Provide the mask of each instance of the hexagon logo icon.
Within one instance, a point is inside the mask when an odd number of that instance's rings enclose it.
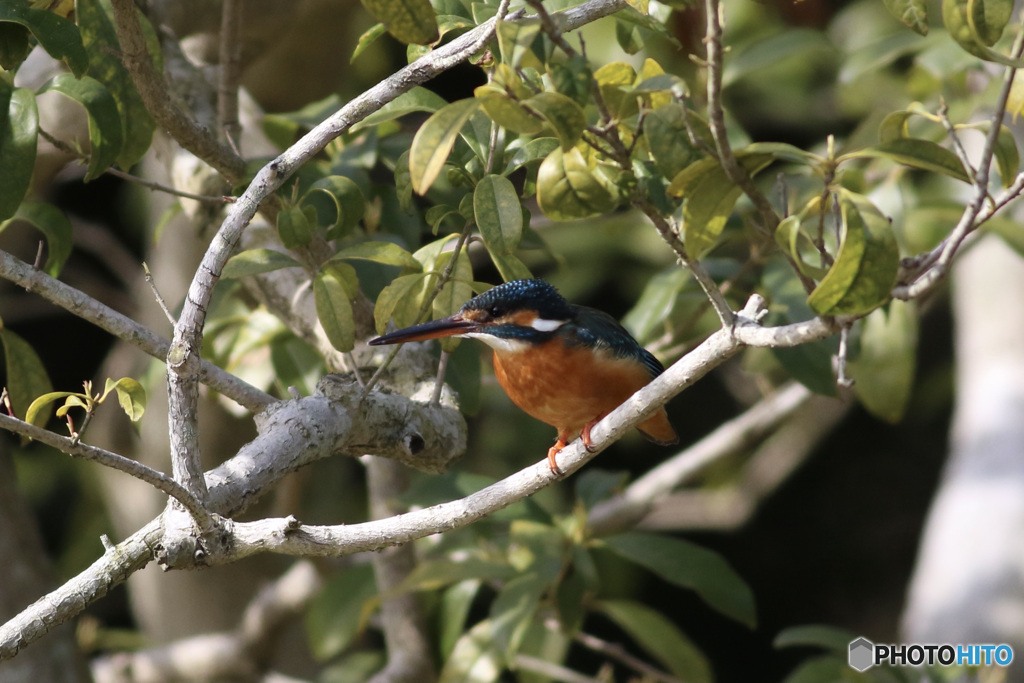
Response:
[[[862,672],[873,666],[873,656],[874,644],[862,636],[849,643],[849,649],[848,660],[849,666],[860,672]]]

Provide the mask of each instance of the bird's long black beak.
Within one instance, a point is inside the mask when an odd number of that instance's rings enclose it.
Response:
[[[461,318],[458,314],[450,317],[413,326],[370,340],[368,345],[384,345],[441,338],[458,335],[478,329],[478,323]]]

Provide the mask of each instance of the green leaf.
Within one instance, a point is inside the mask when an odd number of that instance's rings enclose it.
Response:
[[[370,46],[378,38],[387,31],[383,23],[376,23],[361,35],[358,40],[355,48],[350,59],[350,64]],[[355,125],[350,129],[355,131]]]
[[[531,140],[520,146],[508,151],[512,152],[506,162],[503,174],[507,176],[518,169],[535,162],[539,162],[549,155],[554,149],[561,146],[556,138],[542,137]]]
[[[588,61],[580,55],[575,55],[564,62],[558,62],[548,65],[549,71],[554,88],[558,92],[569,97],[582,106],[586,106],[591,100],[592,90],[594,79]]]
[[[50,204],[39,202],[23,202],[13,217],[0,224],[0,233],[15,221],[25,221],[44,234],[47,244],[47,258],[43,268],[52,277],[58,277],[73,248],[73,227],[62,211]]]
[[[636,76],[635,69],[630,65],[623,62],[613,62],[604,65],[593,74],[609,112],[615,118],[621,120],[630,118],[638,113],[637,97],[631,92]]]
[[[362,564],[340,571],[329,580],[316,600],[312,601],[306,613],[305,623],[309,643],[315,658],[322,662],[334,657],[346,649],[359,632],[365,605],[377,594],[376,585],[372,565]]]
[[[26,59],[31,49],[29,41],[30,33],[24,26],[10,22],[0,22],[0,68],[11,72]]]
[[[943,21],[951,37],[967,52],[984,60],[994,62],[1015,68],[1021,68],[1024,64],[1021,60],[1012,59],[990,48],[998,41],[1012,12],[1013,0],[943,0],[942,5]]]
[[[470,556],[464,559],[454,560],[444,558],[423,561],[408,575],[395,594],[403,594],[416,591],[433,591],[471,579],[477,579],[489,581],[506,581],[516,577],[516,570],[505,562],[497,562]]]
[[[331,262],[350,259],[370,261],[387,265],[396,266],[419,271],[423,266],[407,251],[398,245],[390,242],[370,241],[356,244],[343,249],[330,259]]]
[[[423,45],[432,43],[439,38],[437,19],[429,0],[362,0],[363,5],[372,16],[383,23],[389,33],[401,42]]]
[[[501,62],[515,68],[522,66],[537,67],[539,61],[532,55],[531,48],[534,41],[541,31],[541,22],[539,18],[523,19],[514,22],[504,21],[497,22],[495,31],[497,35]],[[526,64],[522,64],[524,58],[529,56],[534,58]]]
[[[845,657],[848,653],[849,643],[857,638],[857,634],[840,628],[826,625],[802,625],[800,626],[790,627],[778,633],[773,642],[773,646],[778,649],[790,647],[819,647]]]
[[[478,87],[474,90],[474,96],[479,99],[484,113],[499,126],[505,129],[521,135],[536,135],[544,129],[544,121],[525,107],[523,103],[517,99],[510,96],[504,89],[495,84],[486,84]]]
[[[650,340],[664,332],[668,324],[669,316],[673,310],[680,295],[693,281],[689,272],[684,269],[673,267],[651,277],[633,308],[623,318],[623,325],[632,332],[637,339],[643,341]]]
[[[261,248],[243,251],[230,258],[225,265],[221,274],[221,278],[240,278],[270,272],[288,267],[298,267],[302,265],[284,253],[270,249]]]
[[[333,347],[342,352],[351,351],[354,346],[354,326],[352,308],[350,298],[343,283],[343,276],[337,268],[338,263],[321,269],[314,278],[314,299],[319,320],[326,335]]]
[[[319,378],[327,372],[323,358],[315,348],[303,340],[289,334],[276,335],[270,344],[270,358],[273,370],[273,375],[282,390],[286,391],[293,386],[304,396],[311,395]]]
[[[296,249],[310,244],[313,236],[313,231],[308,219],[300,206],[293,206],[281,210],[277,217],[277,230],[282,243],[287,249]]]
[[[559,93],[551,92],[542,92],[530,98],[525,104],[540,115],[554,131],[561,143],[563,152],[567,152],[578,142],[586,125],[586,118],[582,108],[574,101],[568,97]]]
[[[103,398],[112,390],[116,391],[120,405],[131,421],[138,422],[144,414],[147,400],[145,389],[136,379],[125,377],[115,381],[107,378]]]
[[[11,22],[22,25],[33,34],[47,53],[54,58],[65,62],[74,75],[78,77],[82,76],[87,68],[87,58],[78,29],[74,23],[54,13],[41,9],[30,8],[26,3],[4,2],[0,4],[0,22]]]
[[[430,188],[443,166],[449,155],[461,128],[477,110],[481,104],[475,99],[465,99],[448,104],[428,118],[417,132],[413,140],[410,152],[409,166],[414,191],[422,196]]]
[[[842,239],[838,255],[826,276],[808,298],[807,303],[819,315],[859,315],[869,312],[889,299],[891,289],[895,282],[899,261],[899,251],[888,219],[865,197],[843,190],[839,195],[843,226]]]
[[[512,183],[506,177],[495,175],[486,175],[476,186],[473,197],[474,217],[488,250],[505,254],[515,252],[522,236],[523,218],[521,206],[518,195]]]
[[[383,334],[387,326],[388,321],[393,317],[398,328],[404,328],[417,322],[415,318],[419,307],[419,303],[416,297],[411,296],[423,283],[426,273],[417,273],[398,277],[382,290],[377,299],[374,310],[375,326],[378,334]]]
[[[364,195],[357,184],[346,176],[332,175],[320,179],[313,183],[300,201],[300,206],[313,206],[317,211],[318,218],[325,224],[331,226],[327,233],[327,239],[335,239],[349,234],[364,217],[366,206]],[[316,200],[325,196],[329,202],[324,203]]]
[[[49,419],[52,404],[60,399],[75,395],[76,396],[82,396],[74,392],[61,391],[46,393],[34,399],[27,409],[25,413],[24,421],[43,428]]]
[[[569,220],[588,217],[612,211],[618,204],[618,198],[610,193],[605,185],[599,181],[589,167],[578,146],[565,152],[560,148],[553,150],[542,163],[538,171],[537,186],[537,202],[544,214],[552,220]]]
[[[491,635],[492,627],[490,621],[486,619],[478,623],[457,641],[439,676],[438,683],[497,683],[504,668],[497,645]]]
[[[887,159],[912,168],[933,172],[941,173],[965,182],[971,182],[961,163],[955,153],[930,141],[913,138],[897,138],[883,144],[841,156],[839,161],[855,158],[876,158]]]
[[[717,159],[709,158],[690,165],[674,177],[668,189],[670,195],[684,197],[683,215],[684,219],[684,243],[690,258],[699,258],[714,246],[722,232],[736,202],[743,191],[735,185]],[[751,177],[768,166],[773,160],[773,154],[738,151],[735,156]]]
[[[896,423],[902,419],[910,399],[915,373],[916,354],[918,339],[918,322],[915,302],[892,300],[887,307],[877,309],[865,318],[860,339],[860,354],[848,364],[850,377],[855,380],[854,390],[861,402],[870,413],[890,423]]]
[[[23,338],[6,328],[0,330],[0,340],[4,348],[7,388],[15,416],[24,415],[35,397],[50,393],[52,386],[42,362],[36,352]]]
[[[664,665],[675,676],[686,681],[696,683],[710,683],[712,679],[711,670],[704,656],[690,640],[676,625],[658,612],[640,603],[626,600],[602,600],[597,603],[597,608],[624,630],[644,649]]]
[[[884,0],[884,4],[891,14],[906,26],[922,36],[927,35],[928,29],[927,5],[925,0]]]
[[[689,119],[692,127],[697,117],[696,113],[687,113],[682,103],[672,103],[648,113],[645,119],[643,130],[647,138],[651,154],[658,169],[665,178],[674,178],[687,167],[704,156],[700,149],[691,144],[685,121]]]
[[[787,675],[782,683],[821,683],[825,681],[840,681],[853,680],[880,681],[907,680],[893,676],[883,676],[885,672],[881,672],[877,679],[863,674],[857,674],[849,665],[845,656],[841,659],[834,656],[820,656],[804,660]]]
[[[445,590],[442,596],[439,614],[440,622],[439,645],[442,658],[446,660],[450,657],[465,628],[466,620],[473,602],[477,595],[482,582],[478,580],[464,580]]]
[[[126,172],[145,155],[151,144],[156,124],[144,105],[142,99],[121,59],[120,48],[109,3],[98,0],[79,0],[76,4],[76,18],[89,61],[88,74],[104,85],[116,102],[121,122],[123,142],[115,163]],[[148,57],[154,60],[159,74],[162,60],[157,35],[143,13],[137,9],[136,13],[146,36]]]
[[[996,45],[1012,15],[1014,4],[1012,0],[967,0],[967,15],[972,35],[988,46]]]
[[[606,546],[625,559],[645,567],[667,581],[695,591],[709,606],[751,628],[756,626],[755,604],[752,591],[726,561],[718,554],[682,539],[648,533],[630,532],[613,536],[605,539]]]
[[[450,280],[445,284],[433,303],[433,314],[435,318],[447,317],[456,313],[467,300],[473,296],[472,288],[469,283],[473,281],[472,266],[467,250],[462,250],[452,271]],[[456,336],[440,339],[442,349],[447,352],[453,352],[460,342]],[[435,266],[436,270],[441,270],[447,266],[453,252],[444,252],[439,257]]]
[[[518,279],[529,279],[534,277],[529,269],[518,257],[513,254],[509,253],[489,252],[490,256],[503,280],[506,282]]]
[[[78,102],[85,108],[88,115],[88,125],[91,150],[84,180],[87,182],[99,176],[116,161],[121,153],[123,145],[123,137],[121,120],[116,101],[109,91],[96,79],[86,76],[77,79],[70,74],[60,74],[43,86],[39,93],[52,91],[60,93]]]
[[[16,212],[30,185],[36,157],[38,129],[38,114],[34,93],[24,88],[12,88],[6,79],[0,78],[0,158],[4,159],[0,166],[0,221],[5,220]]]
[[[533,571],[529,571],[505,583],[502,587],[491,606],[489,618],[492,625],[492,640],[509,661],[514,657],[533,618],[542,596],[551,583],[550,579]]]
[[[414,112],[428,112],[433,113],[445,107],[447,103],[442,97],[424,87],[418,86],[400,95],[358,123],[352,126],[350,130],[354,132],[364,128],[394,120]]]

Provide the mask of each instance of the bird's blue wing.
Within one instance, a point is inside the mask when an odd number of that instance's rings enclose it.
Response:
[[[623,326],[612,316],[599,310],[573,304],[574,316],[573,322],[562,327],[568,343],[575,343],[594,348],[607,348],[617,357],[635,359],[644,365],[653,378],[662,373],[665,369],[655,356],[641,346]]]

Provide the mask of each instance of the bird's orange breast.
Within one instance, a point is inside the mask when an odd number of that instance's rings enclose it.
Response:
[[[638,361],[616,357],[606,350],[579,346],[567,346],[556,339],[547,343],[521,351],[494,350],[494,369],[498,381],[514,403],[533,417],[557,428],[560,437],[567,442],[576,437],[585,426],[613,410],[651,380],[650,372]],[[649,437],[658,442],[674,443],[676,435],[663,408],[638,427]]]

